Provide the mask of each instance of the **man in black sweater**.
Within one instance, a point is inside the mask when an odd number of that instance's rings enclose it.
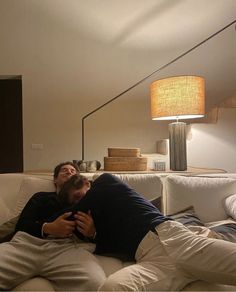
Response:
[[[236,285],[236,244],[222,240],[212,239],[197,235],[181,224],[164,215],[143,197],[134,190],[114,176],[109,174],[104,174],[96,179],[89,190],[81,192],[81,198],[77,205],[70,210],[74,213],[70,220],[80,220],[84,215],[89,209],[93,217],[97,233],[96,238],[96,254],[111,254],[115,256],[123,256],[136,260],[136,264],[126,267],[109,276],[105,282],[100,288],[101,291],[133,291],[146,290],[150,291],[165,290],[180,290],[187,284],[198,279],[225,284]],[[63,186],[61,192],[63,196],[70,193],[80,187],[79,182],[81,178],[74,176]],[[76,221],[79,226],[81,223]]]
[[[56,213],[68,207],[75,205],[79,199],[79,195],[75,192],[73,196],[61,198],[59,192],[63,185],[70,177],[78,172],[78,166],[70,162],[64,162],[55,167],[54,176],[54,180],[56,191],[54,192],[40,192],[33,195],[28,202],[22,211],[16,226],[16,231],[22,231],[39,238],[45,238],[49,236],[56,238],[64,238],[70,236],[75,229],[75,222],[74,222],[65,219],[72,214],[70,212],[66,212],[54,220],[54,221],[47,224],[47,219]],[[81,232],[84,237],[91,238],[95,235],[95,230],[92,217],[88,214],[86,214],[80,219],[83,220],[81,227]],[[86,182],[88,186],[87,180],[84,177],[84,188],[86,188]],[[81,180],[81,184],[83,184],[83,180]]]
[[[76,223],[65,219],[72,214],[69,212],[60,212],[62,214],[49,223],[48,218],[54,214],[66,208],[70,208],[76,204],[81,198],[81,190],[73,193],[65,197],[60,196],[59,192],[65,182],[72,176],[78,172],[78,166],[70,162],[60,163],[55,169],[54,174],[55,192],[41,192],[34,194],[23,209],[16,227],[16,233],[11,241],[0,245],[0,290],[9,290],[28,279],[37,276],[41,276],[50,280],[55,290],[95,290],[102,284],[105,279],[104,272],[91,252],[95,249],[93,244],[87,244],[83,249],[83,242],[73,235]],[[91,215],[83,213],[81,218],[78,223],[81,238],[93,238],[95,229]],[[82,177],[80,188],[87,191],[89,185],[86,179]]]

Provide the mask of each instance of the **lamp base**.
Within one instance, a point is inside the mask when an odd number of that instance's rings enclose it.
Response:
[[[170,163],[170,169],[174,171],[183,171],[187,170],[187,163],[186,142],[186,123],[180,122],[176,122],[169,124],[169,143]]]

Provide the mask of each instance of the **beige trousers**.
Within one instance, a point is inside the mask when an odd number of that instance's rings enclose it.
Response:
[[[23,232],[18,232],[11,241],[0,245],[0,290],[9,290],[28,279],[36,276],[40,276],[50,280],[55,290],[66,290],[95,291],[104,281],[106,277],[104,272],[97,260],[91,252],[83,247],[83,243],[78,242],[75,238],[59,239],[52,239],[48,240],[44,239],[40,239]]]
[[[150,231],[141,242],[136,253],[136,264],[124,268],[109,276],[102,286],[98,289],[101,291],[159,291],[180,290],[189,283],[198,279],[204,280],[210,282],[216,282],[231,285],[236,285],[236,244],[216,239],[210,239],[203,236],[196,235],[180,223],[173,221],[167,221],[156,227],[157,234]]]

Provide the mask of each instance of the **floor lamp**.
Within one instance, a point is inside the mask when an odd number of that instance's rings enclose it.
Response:
[[[130,91],[134,88],[148,79],[155,74],[164,69],[175,62],[196,49],[216,36],[229,27],[236,23],[236,19],[234,21],[225,26],[221,29],[214,33],[188,50],[184,52],[169,62],[154,71],[122,92],[96,108],[82,117],[81,123],[82,125],[82,134],[81,141],[82,145],[81,150],[82,154],[81,157],[83,162],[85,158],[85,120],[95,113],[101,109],[114,101],[125,94]]]
[[[170,165],[170,169],[174,171],[183,171],[187,169],[186,133],[186,123],[182,122],[179,122],[179,119],[190,119],[203,117],[205,113],[205,82],[203,78],[198,76],[177,76],[163,79],[156,81],[151,84],[151,114],[153,120],[177,120],[169,125],[169,145]]]

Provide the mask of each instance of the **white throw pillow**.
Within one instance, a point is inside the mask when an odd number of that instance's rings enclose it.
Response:
[[[224,201],[225,210],[227,214],[231,217],[236,220],[236,194],[235,194],[228,196]]]
[[[19,215],[24,207],[28,201],[32,196],[33,195],[38,192],[51,192],[55,191],[55,187],[52,179],[47,179],[32,177],[26,177],[22,182],[18,196],[18,199],[16,203],[15,209],[14,209],[12,217],[15,217]]]
[[[9,220],[10,216],[10,210],[9,210],[4,202],[0,196],[0,225],[4,223]]]
[[[189,206],[193,206],[197,215],[203,223],[222,220],[227,219],[227,215],[224,209],[222,202],[224,199],[233,193],[236,193],[236,180],[231,178],[220,178],[198,177],[187,177],[175,175],[169,175],[166,180],[166,189],[165,196],[166,210],[165,210],[167,214],[173,214],[178,212]]]

